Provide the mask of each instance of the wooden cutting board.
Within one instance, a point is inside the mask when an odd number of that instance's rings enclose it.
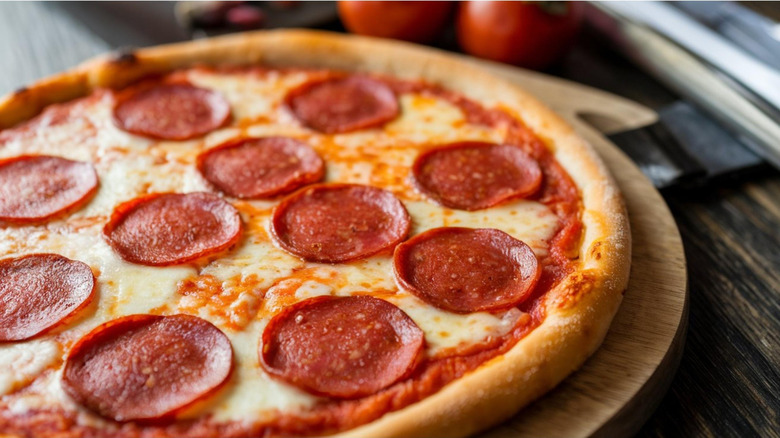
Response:
[[[627,156],[585,120],[596,121],[602,131],[612,132],[643,126],[656,120],[656,114],[648,108],[611,94],[560,79],[497,64],[462,57],[465,61],[477,64],[521,86],[561,114],[597,150],[619,184],[628,208],[633,238],[631,275],[625,297],[602,346],[581,368],[552,391],[507,422],[482,434],[481,438],[570,437],[626,437],[635,434],[656,408],[669,386],[681,358],[687,325],[688,301],[686,263],[681,239],[673,217],[660,194]]]
[[[561,114],[595,147],[612,171],[623,192],[630,214],[633,238],[632,274],[625,298],[602,347],[584,366],[555,389],[511,420],[483,434],[484,438],[557,437],[611,437],[631,435],[640,427],[655,408],[668,387],[681,355],[687,319],[686,267],[681,241],[674,221],[662,198],[633,163],[595,129],[582,120],[596,121],[601,131],[615,131],[642,126],[656,120],[656,115],[646,108],[608,93],[552,77],[460,56],[464,61],[476,63],[522,86]],[[0,95],[32,80],[67,68],[93,55],[108,50],[108,45],[48,5],[34,3],[2,3],[0,7],[0,57],[16,67],[0,75]],[[20,31],[33,26],[43,31],[25,34]]]

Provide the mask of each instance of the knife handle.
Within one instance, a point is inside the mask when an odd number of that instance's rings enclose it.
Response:
[[[658,189],[679,185],[691,184],[705,176],[706,172],[703,166],[680,146],[676,139],[668,130],[663,122],[659,120],[653,124],[630,130],[608,135],[607,137],[620,148],[638,165],[640,169],[653,183]]]

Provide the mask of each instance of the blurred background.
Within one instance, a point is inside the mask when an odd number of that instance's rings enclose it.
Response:
[[[668,3],[654,2],[309,2],[279,1],[257,2],[78,2],[4,3],[0,10],[0,57],[8,67],[0,79],[0,93],[6,93],[33,79],[65,69],[91,56],[113,50],[147,46],[251,30],[302,27],[404,40],[497,62],[537,70],[615,93],[649,106],[658,113],[659,122],[623,133],[616,122],[595,113],[581,116],[622,148],[660,189],[672,186],[702,186],[724,177],[731,179],[764,171],[768,164],[780,167],[780,29],[774,20],[780,18],[779,3],[691,2]]]
[[[92,56],[106,52],[253,30],[302,27],[404,40],[507,65],[531,69],[610,92],[645,105],[656,113],[645,125],[620,130],[611,119],[597,114],[578,114],[628,154],[661,191],[677,221],[685,246],[690,278],[690,327],[681,366],[669,392],[638,436],[779,436],[777,395],[780,389],[780,175],[780,2],[581,2],[249,2],[0,2],[0,94],[7,93],[44,76],[66,69]]]

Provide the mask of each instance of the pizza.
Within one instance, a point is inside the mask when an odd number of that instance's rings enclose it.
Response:
[[[466,436],[505,419],[556,385],[585,361],[601,343],[627,284],[631,243],[626,214],[616,185],[590,147],[557,116],[521,90],[463,62],[403,44],[305,31],[274,31],[191,42],[102,57],[13,93],[0,104],[0,432],[7,436],[211,437],[216,436]]]

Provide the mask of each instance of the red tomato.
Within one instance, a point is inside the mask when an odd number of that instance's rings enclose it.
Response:
[[[579,28],[582,17],[582,4],[573,2],[526,2],[468,1],[461,5],[457,18],[457,32],[458,40],[463,50],[473,55],[492,60],[514,64],[529,68],[540,69],[547,67],[560,58],[573,41]]]
[[[432,40],[439,34],[446,23],[452,7],[452,2],[420,1],[338,1],[338,7],[340,18],[347,29],[352,32],[363,35],[398,39],[415,42],[428,42]]]

